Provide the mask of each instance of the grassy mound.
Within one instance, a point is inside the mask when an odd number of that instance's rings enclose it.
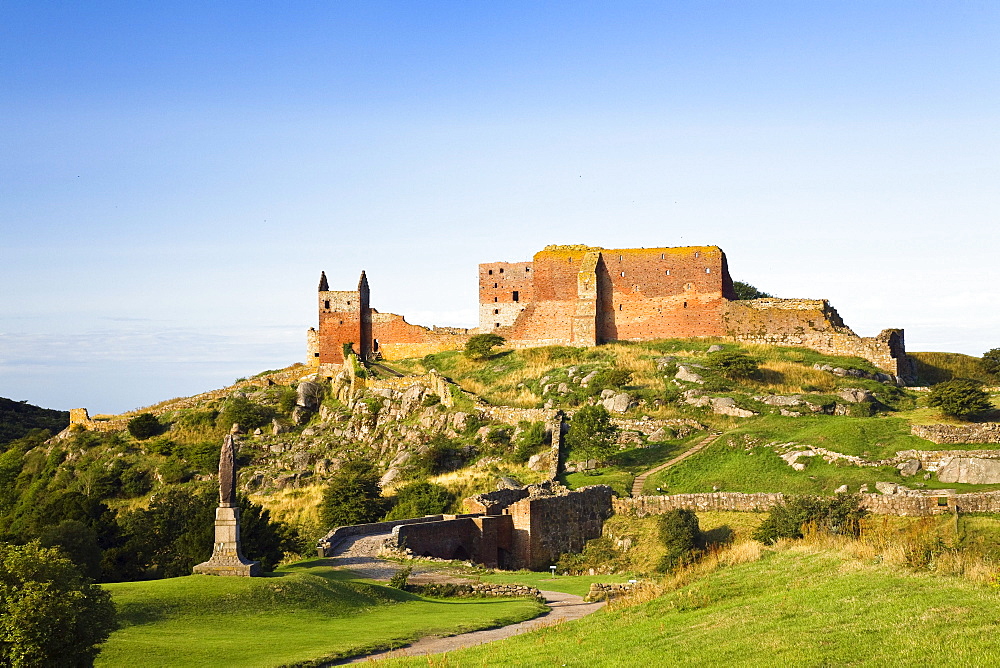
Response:
[[[677,665],[722,666],[851,665],[866,666],[903,665],[993,665],[1000,659],[1000,638],[993,632],[1000,595],[996,588],[960,578],[908,572],[890,564],[875,564],[834,545],[795,544],[764,553],[758,561],[723,567],[675,591],[632,607],[622,607],[567,624],[428,660],[424,657],[387,661],[385,666],[422,665],[474,666],[484,665],[561,666]]]
[[[274,666],[351,656],[375,649],[396,646],[426,635],[444,635],[508,624],[536,616],[544,608],[532,600],[431,600],[353,578],[350,572],[333,569],[328,560],[312,560],[281,569],[268,577],[247,579],[194,576],[162,580],[104,585],[112,592],[122,625],[104,646],[96,664],[102,666]]]

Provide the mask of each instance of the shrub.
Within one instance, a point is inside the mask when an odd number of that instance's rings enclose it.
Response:
[[[573,416],[566,439],[567,444],[577,456],[605,460],[618,450],[615,440],[616,427],[611,421],[610,414],[602,405],[583,407]]]
[[[364,460],[354,460],[346,463],[331,479],[324,493],[320,506],[320,517],[325,526],[330,527],[358,524],[378,521],[385,513],[387,500],[382,497],[379,477],[372,465]]]
[[[953,380],[938,384],[932,387],[928,397],[928,405],[939,407],[944,414],[961,419],[966,419],[976,414],[993,408],[989,396],[975,381],[963,380]]]
[[[436,394],[430,393],[425,395],[421,402],[421,407],[429,407],[434,406],[441,403],[441,398]]]
[[[535,422],[521,421],[518,426],[519,432],[515,440],[515,449],[512,458],[515,463],[526,463],[534,451],[545,443],[546,439],[546,428],[544,422]]]
[[[492,356],[492,349],[505,343],[505,339],[498,335],[490,333],[473,335],[467,342],[463,352],[465,356],[471,359],[477,359],[481,360],[486,359]]]
[[[661,572],[666,572],[693,560],[697,550],[704,544],[697,516],[693,511],[686,509],[674,509],[660,517],[657,524],[659,539],[666,549],[666,553],[660,561],[657,569]]]
[[[228,429],[234,424],[239,424],[241,429],[248,430],[262,427],[269,423],[274,416],[274,411],[268,407],[257,404],[244,397],[236,396],[229,399],[219,417],[218,425]]]
[[[135,438],[139,440],[144,440],[161,433],[164,427],[159,421],[156,416],[150,413],[143,413],[129,420],[127,424],[127,428],[130,434]]]
[[[444,512],[455,502],[456,498],[446,487],[429,482],[424,481],[411,483],[400,488],[396,495],[396,504],[385,517],[385,521],[421,517],[427,515],[436,515]]]
[[[1000,375],[1000,348],[993,348],[982,355],[982,366],[984,370],[993,375]]]
[[[773,297],[773,295],[761,291],[752,285],[741,281],[734,281],[733,285],[735,297],[736,300],[748,300]]]
[[[405,590],[407,585],[408,579],[413,570],[411,566],[406,566],[393,574],[389,581],[389,586],[396,589]]]
[[[759,362],[754,358],[740,351],[724,351],[712,352],[708,356],[708,362],[709,366],[728,378],[734,379],[743,378],[751,378],[756,374],[759,368]]]
[[[91,666],[101,644],[116,627],[115,610],[110,593],[89,582],[69,560],[61,556],[56,550],[42,547],[37,543],[20,546],[0,544],[0,664],[7,666]]]
[[[600,370],[588,383],[587,389],[589,394],[594,395],[600,394],[604,389],[622,389],[633,381],[633,375],[631,371],[621,368],[609,368]]]
[[[771,509],[768,516],[753,533],[753,538],[766,544],[772,544],[782,538],[802,538],[805,529],[857,537],[860,533],[860,521],[867,512],[860,506],[860,496],[849,494],[841,494],[830,498],[811,496],[795,497]]]

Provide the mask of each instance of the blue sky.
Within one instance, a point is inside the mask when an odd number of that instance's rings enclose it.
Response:
[[[476,264],[528,258],[548,243],[579,243],[616,247],[715,244],[727,251],[732,275],[779,296],[829,298],[855,332],[871,336],[886,327],[905,327],[908,349],[979,353],[1000,345],[997,214],[1000,209],[1000,4],[989,2],[348,2],[284,3],[2,2],[0,14],[0,395],[56,408],[116,412],[212,388],[304,358],[304,331],[316,322],[314,289],[321,269],[334,289],[353,287],[362,268],[368,272],[375,307],[421,324],[476,325]]]

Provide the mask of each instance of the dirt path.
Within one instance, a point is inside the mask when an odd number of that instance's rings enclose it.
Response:
[[[645,472],[636,477],[633,484],[631,495],[633,497],[641,496],[646,479],[651,475],[670,467],[691,456],[708,446],[718,438],[720,434],[712,432],[696,443],[693,447],[667,462]]]
[[[334,665],[373,662],[389,658],[420,656],[456,650],[502,639],[529,632],[539,628],[577,619],[595,612],[606,604],[605,602],[585,603],[581,597],[560,592],[542,591],[550,608],[550,612],[530,620],[498,628],[478,631],[444,637],[426,637],[404,647],[345,660]]]

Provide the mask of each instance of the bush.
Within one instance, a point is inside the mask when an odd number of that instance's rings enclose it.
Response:
[[[546,442],[546,428],[544,422],[535,422],[521,421],[518,426],[519,432],[515,440],[515,447],[512,458],[515,463],[526,463],[533,453]]]
[[[674,509],[660,517],[657,524],[659,539],[666,549],[666,553],[660,561],[657,569],[661,572],[667,572],[680,565],[689,563],[695,558],[697,550],[704,544],[697,516],[693,511],[685,509]]]
[[[741,281],[734,281],[733,286],[736,300],[748,300],[766,298],[770,298],[774,296],[772,295],[761,291],[749,284]]]
[[[754,358],[740,351],[723,351],[708,353],[708,365],[729,379],[750,378],[756,374],[759,368],[759,362]]]
[[[961,419],[966,419],[978,413],[992,409],[992,404],[989,396],[975,381],[965,380],[953,380],[938,384],[932,387],[928,397],[928,405],[939,407],[944,414]]]
[[[620,368],[609,368],[600,370],[588,383],[587,389],[589,394],[594,395],[600,394],[604,389],[614,389],[619,390],[625,387],[631,383],[633,379],[633,374],[629,370]]]
[[[406,566],[393,574],[388,583],[390,587],[401,590],[405,590],[407,585],[408,579],[413,570],[411,566]]]
[[[159,421],[156,416],[150,413],[143,413],[129,420],[127,424],[127,428],[130,434],[138,440],[144,440],[161,433],[164,427]]]
[[[1000,348],[993,348],[982,355],[982,366],[984,370],[991,374],[1000,376]]]
[[[860,533],[860,521],[867,512],[860,506],[860,496],[849,494],[841,494],[830,498],[811,496],[795,497],[771,509],[770,513],[752,534],[753,538],[766,544],[772,544],[782,538],[802,538],[805,530],[812,530],[857,537]]]
[[[396,504],[385,517],[385,521],[421,517],[427,515],[435,515],[445,512],[455,502],[456,498],[446,487],[424,481],[411,483],[400,488],[396,495]]]
[[[242,430],[250,430],[262,427],[268,424],[274,416],[274,412],[271,408],[257,404],[244,397],[236,396],[227,400],[217,422],[218,426],[228,429],[234,424],[239,424]]]
[[[331,479],[324,493],[320,506],[320,517],[325,526],[330,528],[378,521],[386,512],[387,500],[382,497],[379,477],[372,465],[364,460],[354,460],[346,463]]]
[[[582,407],[572,418],[566,441],[575,455],[582,458],[604,460],[608,458],[618,450],[615,440],[616,427],[611,421],[610,414],[602,405]]]
[[[467,342],[463,352],[465,356],[471,359],[483,360],[492,356],[492,349],[505,343],[505,339],[499,335],[488,333],[473,335]]]
[[[20,546],[0,543],[0,664],[7,666],[91,666],[101,644],[116,627],[115,610],[110,593],[88,581],[71,562],[53,549],[44,548],[36,543]]]

